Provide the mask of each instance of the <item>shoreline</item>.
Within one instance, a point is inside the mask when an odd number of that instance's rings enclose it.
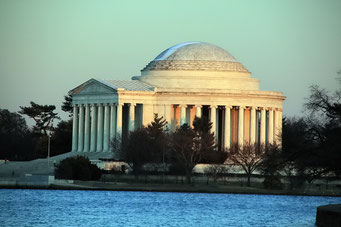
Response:
[[[146,183],[148,184],[138,183],[107,183],[95,181],[78,181],[74,183],[53,184],[47,185],[0,185],[0,189],[25,189],[60,190],[80,190],[103,191],[134,191],[157,192],[189,193],[205,193],[209,194],[213,193],[224,194],[242,194],[265,195],[276,195],[299,196],[320,196],[337,197],[341,197],[341,193],[320,193],[315,191],[309,192],[297,191],[275,190],[269,190],[257,188],[249,187],[240,187],[217,185],[208,185],[164,184]]]

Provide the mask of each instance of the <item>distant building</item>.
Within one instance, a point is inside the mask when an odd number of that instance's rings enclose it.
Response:
[[[220,147],[228,147],[233,143],[280,143],[283,102],[285,98],[281,92],[265,91],[259,91],[259,80],[251,78],[251,74],[246,68],[224,49],[207,43],[197,42],[189,42],[173,46],[164,51],[141,70],[141,75],[126,81],[91,79],[70,91],[73,98],[74,114],[72,151],[85,152],[106,152],[110,150],[110,139],[118,135],[125,136],[131,131],[149,123],[153,120],[154,112],[168,120],[168,127],[172,130],[185,123],[191,125],[195,116],[207,116],[213,124],[212,130]]]

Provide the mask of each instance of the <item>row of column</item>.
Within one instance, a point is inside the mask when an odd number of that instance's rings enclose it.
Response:
[[[217,133],[218,124],[222,124],[222,131],[221,139],[224,147],[230,147],[232,141],[242,145],[246,142],[255,143],[255,142],[266,143],[280,143],[278,135],[281,133],[282,117],[281,109],[256,107],[234,106],[217,106],[211,105],[209,108],[209,117],[213,126],[211,130],[218,138]],[[106,152],[110,150],[110,141],[117,135],[121,135],[123,126],[123,108],[124,104],[107,103],[105,104],[86,104],[74,105],[73,110],[73,120],[72,151],[85,152]],[[174,119],[177,125],[187,123],[191,125],[195,116],[202,117],[202,105],[169,105],[164,108],[164,114],[159,113],[160,116],[164,116],[169,123]],[[140,126],[136,124],[136,104],[130,102],[127,116],[125,128],[130,132]],[[144,115],[150,115],[155,112],[143,107],[140,110],[140,117],[145,125],[149,123],[145,120],[152,121],[152,116],[145,117]],[[225,110],[221,122],[218,122],[217,115],[218,108],[224,108]],[[170,116],[172,111],[174,111],[174,115]],[[237,120],[232,122],[232,118]]]
[[[225,111],[223,123],[224,123],[222,132],[223,134],[224,147],[230,147],[232,142],[238,142],[238,144],[242,146],[246,142],[253,143],[257,142],[265,144],[266,142],[271,144],[275,143],[279,144],[281,143],[280,139],[282,123],[282,110],[275,108],[254,107],[236,106],[219,106],[225,108]],[[195,108],[195,116],[201,117],[202,111],[202,106],[182,105],[180,105],[180,125],[185,123],[192,124],[193,118],[187,123],[188,116],[186,116],[188,106],[191,108]],[[210,112],[209,116],[212,123],[212,132],[217,136],[217,112],[218,106],[209,106]],[[235,127],[231,122],[231,110],[238,111],[238,122]],[[248,121],[249,125],[245,125],[245,118],[244,114],[246,109],[250,110],[250,117]],[[237,132],[237,141],[231,141],[232,136],[230,131]],[[232,127],[237,129],[233,131]]]
[[[117,107],[115,104],[82,104],[80,105],[74,105],[73,110],[73,124],[72,147],[72,151],[86,152],[90,152],[109,151],[109,146],[111,138],[115,137],[116,131],[116,127],[117,115],[120,111],[120,106]]]

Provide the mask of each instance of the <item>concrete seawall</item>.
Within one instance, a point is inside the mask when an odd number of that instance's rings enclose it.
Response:
[[[320,206],[317,208],[316,221],[316,225],[319,227],[341,227],[341,204],[332,204],[328,205]]]
[[[50,187],[48,186],[55,182],[54,176],[52,175],[25,174],[17,178],[0,178],[0,185],[3,187]]]

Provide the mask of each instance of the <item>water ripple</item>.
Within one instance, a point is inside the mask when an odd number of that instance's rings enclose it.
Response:
[[[40,190],[0,189],[0,226],[89,226],[93,227],[102,226],[232,226],[314,226],[316,210],[316,206],[332,203],[341,203],[341,198],[329,197],[291,196],[220,194],[139,192],[92,191]]]

